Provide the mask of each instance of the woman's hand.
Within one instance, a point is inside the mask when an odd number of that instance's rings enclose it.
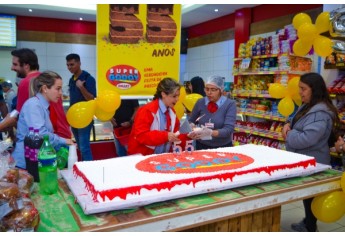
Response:
[[[345,143],[344,139],[340,136],[336,142],[335,145],[336,152],[340,153],[345,151],[344,149],[343,151],[344,146],[343,146]]]
[[[69,145],[74,145],[75,144],[72,139],[64,139],[66,140],[66,144]]]
[[[291,130],[290,123],[286,123],[283,128],[282,133],[283,138],[286,139],[287,135],[287,133]]]
[[[168,135],[168,140],[169,142],[173,142],[182,141],[178,138],[178,134],[172,133],[174,132],[169,132]]]

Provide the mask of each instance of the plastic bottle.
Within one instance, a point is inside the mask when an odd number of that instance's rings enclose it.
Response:
[[[39,182],[38,168],[38,164],[37,161],[34,161],[33,154],[33,147],[34,133],[34,129],[33,127],[29,127],[29,133],[25,136],[24,141],[24,154],[25,158],[26,166],[27,171],[33,176],[35,182]]]
[[[58,189],[57,166],[57,162],[55,149],[52,147],[49,141],[49,137],[48,135],[44,135],[43,139],[43,143],[38,153],[38,167],[40,182],[39,184],[40,188],[40,193],[46,195],[48,195],[56,193]]]
[[[69,150],[67,148],[63,147],[61,147],[57,153],[57,165],[58,169],[62,170],[63,169],[65,168],[68,161]]]
[[[75,162],[77,162],[78,159],[76,149],[76,145],[70,145],[69,148],[68,163],[68,169],[72,169]]]
[[[31,149],[30,151],[31,147],[31,142],[33,138],[34,134],[34,129],[33,127],[29,127],[29,132],[24,138],[24,155],[26,159],[30,159]]]
[[[39,131],[38,129],[34,129],[34,134],[32,144],[32,151],[31,160],[36,161],[37,161],[38,157],[38,153],[42,145],[43,141],[42,137],[39,135]]]

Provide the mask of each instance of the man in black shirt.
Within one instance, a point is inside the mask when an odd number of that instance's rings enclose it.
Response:
[[[137,99],[132,99],[134,100],[121,100],[121,104],[120,106],[116,111],[114,116],[111,121],[113,125],[114,129],[114,138],[117,155],[119,157],[123,156],[127,156],[127,144],[123,145],[120,142],[117,137],[122,136],[121,134],[128,135],[131,129],[134,119],[136,113],[139,107],[139,103]]]

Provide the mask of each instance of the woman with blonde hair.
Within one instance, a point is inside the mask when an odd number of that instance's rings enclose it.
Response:
[[[53,147],[60,145],[70,145],[74,142],[70,139],[63,138],[55,134],[54,133],[53,126],[50,119],[49,102],[58,102],[62,95],[62,80],[61,76],[54,72],[50,71],[45,71],[33,80],[33,88],[35,95],[27,100],[24,104],[20,112],[17,127],[17,141],[16,146],[12,154],[16,162],[16,166],[23,169],[27,169],[26,161],[24,157],[24,138],[29,132],[29,128],[31,127],[38,130],[41,137],[46,134],[49,136],[49,140]]]

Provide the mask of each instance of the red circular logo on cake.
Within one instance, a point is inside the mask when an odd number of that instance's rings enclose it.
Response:
[[[147,172],[156,173],[187,174],[205,172],[211,172],[228,170],[232,170],[244,167],[254,162],[254,159],[246,155],[237,153],[215,152],[198,151],[193,153],[183,152],[177,155],[177,154],[168,153],[150,157],[136,164],[136,169]]]
[[[129,65],[117,65],[108,69],[106,76],[107,80],[113,85],[120,89],[126,90],[136,85],[140,80],[141,76],[139,70]]]

